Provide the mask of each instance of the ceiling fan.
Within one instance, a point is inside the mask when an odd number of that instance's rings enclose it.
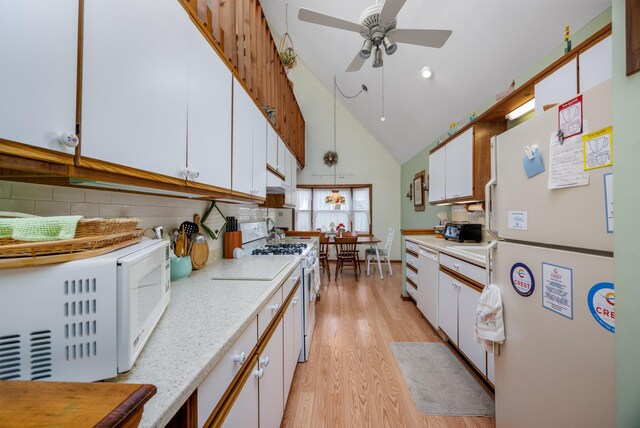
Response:
[[[380,45],[384,47],[385,53],[390,56],[397,51],[397,42],[436,48],[441,48],[452,34],[452,30],[414,29],[396,29],[397,15],[407,0],[386,0],[384,5],[373,5],[364,10],[359,19],[360,24],[348,21],[305,8],[300,8],[298,16],[299,20],[316,24],[360,33],[365,40],[361,49],[346,70],[348,72],[358,71],[374,50],[373,68],[377,68],[383,65],[382,51]]]

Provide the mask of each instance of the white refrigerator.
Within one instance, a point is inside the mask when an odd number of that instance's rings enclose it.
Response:
[[[614,341],[615,296],[613,290],[613,244],[612,219],[608,222],[607,200],[612,200],[612,190],[604,190],[613,168],[608,166],[589,171],[588,185],[549,190],[549,173],[551,166],[556,173],[571,163],[572,154],[554,150],[554,159],[550,157],[550,136],[558,130],[558,106],[492,139],[492,179],[487,186],[487,227],[499,237],[488,258],[491,268],[491,282],[500,287],[503,303],[506,341],[495,352],[495,373],[496,424],[498,428],[557,427],[615,427],[615,364]],[[583,122],[590,132],[611,126],[611,83],[607,81],[582,94]],[[537,144],[545,171],[528,179],[523,166],[524,148]]]

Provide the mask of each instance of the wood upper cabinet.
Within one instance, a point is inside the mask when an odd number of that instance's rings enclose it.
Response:
[[[188,42],[188,111],[187,164],[189,180],[225,189],[231,189],[231,130],[232,74],[205,38],[194,25],[189,25],[187,30]]]
[[[76,151],[59,143],[57,139],[63,132],[75,132],[76,114],[77,43],[78,33],[78,0],[49,0],[37,5],[22,1],[0,1],[0,57],[3,64],[0,69],[0,138],[33,146],[70,154]]]
[[[93,0],[85,3],[84,28],[82,135],[81,151],[83,156],[178,178],[185,178],[187,125],[188,83],[188,56],[187,29],[192,23],[180,3],[174,0]]]
[[[506,124],[503,120],[499,122],[487,122],[477,123],[458,136],[433,149],[429,156],[429,194],[428,199],[430,203],[478,201],[484,200],[484,188],[490,177],[490,138],[506,130]]]

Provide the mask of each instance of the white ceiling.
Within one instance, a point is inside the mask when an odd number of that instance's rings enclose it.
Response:
[[[443,48],[437,49],[401,44],[391,57],[384,56],[385,102],[386,121],[381,122],[381,69],[372,69],[370,57],[359,72],[348,73],[344,72],[365,40],[357,33],[302,22],[297,19],[298,9],[304,7],[355,22],[365,8],[374,4],[376,0],[289,0],[289,31],[299,57],[329,90],[333,90],[333,74],[337,75],[338,86],[348,95],[357,92],[363,82],[368,86],[369,92],[349,101],[338,95],[340,102],[366,127],[397,161],[404,163],[447,130],[450,122],[459,120],[492,97],[562,42],[565,25],[570,25],[573,33],[611,5],[611,0],[408,0],[398,15],[397,28],[418,28],[451,29],[453,34]],[[272,30],[280,35],[285,31],[285,0],[262,0],[261,4]],[[423,65],[432,66],[435,77],[427,81],[419,75]]]

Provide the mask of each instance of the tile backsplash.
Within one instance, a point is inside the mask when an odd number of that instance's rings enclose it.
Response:
[[[86,218],[97,217],[137,217],[142,220],[137,227],[147,229],[161,225],[168,234],[184,221],[191,221],[194,214],[198,213],[202,216],[211,202],[168,197],[109,191],[5,181],[0,181],[0,211],[10,211],[45,216],[68,215],[81,215]],[[275,219],[275,211],[261,208],[254,204],[217,203],[224,216],[235,216],[239,222],[263,221],[269,216]],[[222,258],[222,238],[215,240],[208,237],[210,252],[209,262]]]
[[[483,235],[483,241],[486,241],[489,237],[484,227],[485,223],[485,211],[479,211],[471,212],[467,211],[464,205],[452,205],[452,221],[467,221],[471,223],[483,225],[482,231]]]

